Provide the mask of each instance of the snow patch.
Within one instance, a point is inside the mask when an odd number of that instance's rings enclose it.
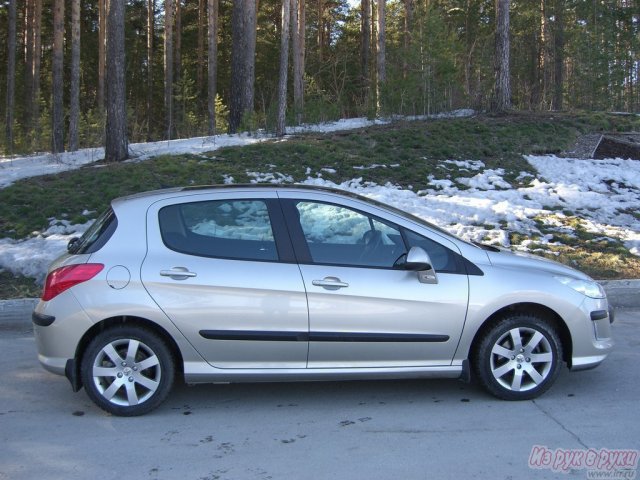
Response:
[[[75,152],[65,152],[60,154],[42,153],[20,157],[0,157],[0,188],[4,188],[21,179],[48,174],[53,174],[75,169],[104,159],[104,147],[82,149]],[[128,144],[132,162],[147,160],[160,155],[176,155],[187,154],[200,155],[225,147],[249,145],[275,139],[272,135],[260,131],[253,134],[243,133],[230,135],[226,134],[212,136],[154,142]],[[362,128],[374,125],[388,124],[391,120],[381,119],[371,120],[364,118],[351,118],[325,123],[286,127],[289,134],[313,132],[324,133]],[[464,117],[474,115],[474,110],[463,109],[439,114],[419,117],[393,117],[401,120],[415,120]],[[202,157],[207,160],[215,160],[215,158]]]
[[[43,283],[49,265],[66,250],[66,246],[71,238],[79,236],[87,230],[93,221],[80,225],[71,223],[65,220],[58,220],[52,219],[49,228],[43,232],[36,232],[36,236],[24,240],[0,239],[0,267],[10,271],[14,274],[35,278],[38,283]]]

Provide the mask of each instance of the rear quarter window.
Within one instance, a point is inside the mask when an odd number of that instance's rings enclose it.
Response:
[[[73,254],[90,254],[98,251],[107,243],[117,228],[117,218],[111,207],[99,216],[87,231],[82,236]]]

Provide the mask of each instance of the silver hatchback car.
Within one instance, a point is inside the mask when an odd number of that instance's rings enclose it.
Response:
[[[168,189],[117,199],[81,238],[70,241],[68,252],[52,264],[41,299],[33,314],[40,363],[49,371],[67,376],[75,392],[84,387],[95,404],[114,415],[143,415],[163,402],[177,377],[188,383],[411,378],[476,378],[489,393],[506,400],[532,399],[547,390],[556,378],[564,361],[574,371],[599,365],[613,348],[610,324],[613,320],[603,288],[583,273],[548,260],[469,243],[402,211],[349,193],[317,187],[252,185]]]

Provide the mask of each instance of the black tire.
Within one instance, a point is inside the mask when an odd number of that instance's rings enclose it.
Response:
[[[81,364],[81,377],[88,396],[102,409],[116,416],[138,416],[149,412],[156,408],[165,400],[173,385],[175,373],[175,366],[172,353],[164,341],[156,334],[142,327],[124,325],[106,329],[96,336],[89,344],[83,356]]]
[[[554,327],[548,322],[534,315],[524,314],[513,314],[504,318],[492,326],[480,337],[472,359],[474,372],[482,387],[494,396],[506,400],[529,400],[537,397],[550,388],[559,374],[562,362],[562,344]]]

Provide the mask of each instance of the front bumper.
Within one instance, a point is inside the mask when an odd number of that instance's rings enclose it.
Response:
[[[573,350],[569,365],[572,371],[588,370],[596,367],[604,361],[613,348],[615,343],[612,337],[611,324],[614,320],[615,316],[614,310],[608,305],[607,299],[596,299],[586,298],[573,319],[568,323],[571,333]]]

